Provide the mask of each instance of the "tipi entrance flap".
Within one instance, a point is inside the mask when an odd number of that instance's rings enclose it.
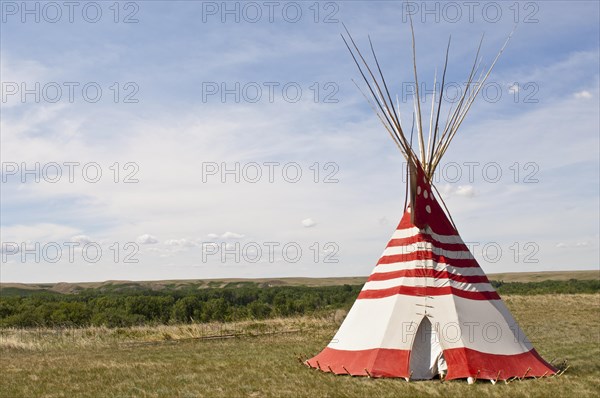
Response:
[[[431,379],[440,373],[448,370],[443,355],[443,351],[436,331],[428,317],[424,316],[421,321],[415,334],[410,355],[410,365],[411,379],[418,380],[426,380]]]

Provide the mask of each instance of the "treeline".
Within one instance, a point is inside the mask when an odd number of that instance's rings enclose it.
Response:
[[[86,289],[73,294],[19,292],[6,290],[0,291],[0,327],[18,327],[95,326],[124,327],[128,326],[219,321],[231,321],[314,314],[342,308],[349,309],[363,286],[355,285],[312,287],[294,286],[262,287],[252,283],[245,283],[222,288],[205,288],[189,287],[184,289],[166,288],[156,291],[120,285],[114,285],[102,290]],[[516,282],[490,281],[500,294],[557,294],[596,293],[600,291],[600,280],[575,280],[566,281]]]
[[[501,294],[533,295],[540,294],[574,294],[581,293],[583,294],[596,293],[600,291],[600,280],[581,280],[572,279],[568,280],[548,280],[537,282],[516,282],[490,281],[493,287]]]
[[[47,293],[24,296],[0,296],[0,327],[98,326],[119,327],[142,325],[220,321],[231,321],[311,314],[320,311],[349,307],[359,293],[361,286],[344,285],[321,287],[268,287],[211,288],[189,291],[170,290],[158,291],[150,291],[100,292],[88,290],[75,294],[60,295]]]

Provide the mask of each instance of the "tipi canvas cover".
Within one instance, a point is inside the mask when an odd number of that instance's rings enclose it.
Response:
[[[463,97],[442,130],[438,125],[441,96],[436,109],[432,104],[429,137],[425,146],[417,94],[415,107],[420,159],[405,136],[374,52],[376,67],[371,69],[350,37],[352,47],[344,38],[370,90],[372,106],[406,159],[410,176],[410,199],[403,216],[378,262],[340,328],[324,351],[305,362],[311,367],[337,374],[378,377],[398,377],[421,380],[438,376],[448,379],[468,378],[470,382],[476,379],[503,380],[514,377],[537,377],[556,373],[556,369],[541,358],[526,337],[460,236],[452,220],[442,207],[431,182],[435,168],[478,92]],[[478,84],[482,86],[496,60]],[[467,81],[471,84],[476,71],[475,65]],[[379,79],[375,77],[371,70],[379,70]]]
[[[328,346],[319,354],[306,362],[312,367],[335,373],[379,377],[402,377],[414,379],[428,379],[447,373],[446,379],[473,378],[496,380],[514,377],[541,376],[555,373],[555,369],[541,358],[527,339],[478,264],[440,207],[426,179],[422,177],[417,182],[415,205],[408,208],[372,273],[340,328]],[[416,224],[411,220],[411,213],[417,213],[420,219]]]

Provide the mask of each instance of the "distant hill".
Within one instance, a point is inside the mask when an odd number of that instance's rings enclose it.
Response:
[[[261,278],[253,279],[235,278],[192,280],[127,281],[111,280],[102,282],[52,283],[37,283],[32,284],[18,283],[0,283],[0,295],[28,295],[40,293],[61,294],[72,294],[87,289],[96,289],[107,292],[141,290],[167,290],[215,288],[253,286],[262,287],[285,286],[323,286],[346,285],[359,285],[364,283],[368,277],[347,277],[313,278],[291,277],[287,278]],[[548,272],[532,272],[488,274],[489,280],[508,282],[538,282],[550,280],[561,281],[572,279],[581,280],[600,280],[600,271],[550,271]]]

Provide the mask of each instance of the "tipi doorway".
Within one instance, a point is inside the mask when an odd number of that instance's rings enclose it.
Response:
[[[428,317],[424,316],[419,326],[415,335],[410,356],[410,365],[411,379],[416,380],[426,380],[434,378],[438,374],[442,375],[447,372],[447,368],[439,338]]]

